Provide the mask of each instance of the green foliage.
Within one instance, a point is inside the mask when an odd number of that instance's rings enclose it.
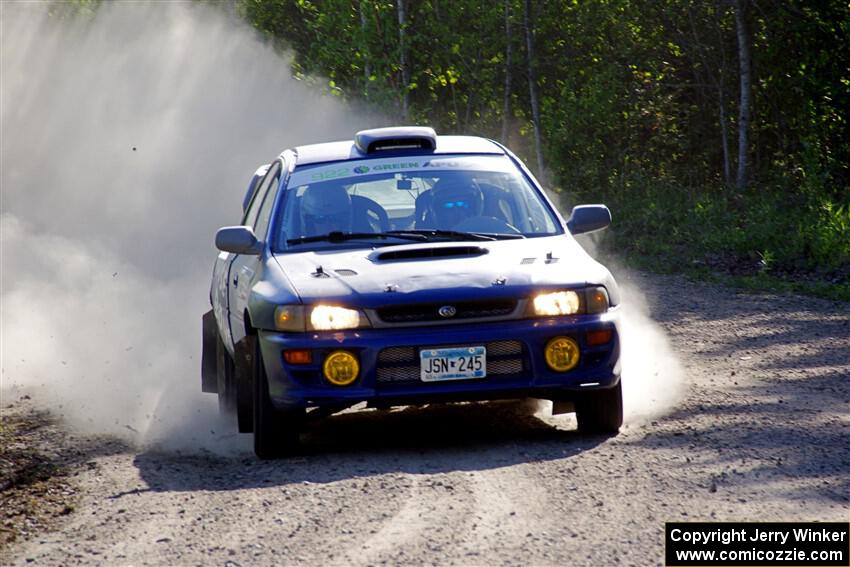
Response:
[[[704,267],[711,270],[740,276],[764,273],[786,278],[813,278],[834,283],[847,282],[850,275],[850,209],[846,206],[836,206],[830,201],[798,196],[791,200],[781,192],[764,191],[743,200],[724,192],[688,191],[674,186],[657,184],[613,193],[606,199],[617,214],[606,248],[647,259],[657,267],[672,266]]]
[[[51,0],[48,12],[51,17],[59,19],[77,17],[93,17],[103,0]]]
[[[503,123],[509,124],[507,143],[531,164],[534,147],[527,73],[530,62],[537,76],[545,160],[556,190],[572,199],[609,202],[617,220],[614,239],[619,247],[670,266],[683,264],[740,275],[832,279],[840,283],[850,278],[850,124],[850,49],[850,7],[845,0],[768,0],[754,4],[746,22],[752,36],[753,98],[750,133],[751,184],[746,194],[735,193],[728,184],[736,169],[739,68],[734,4],[725,0],[619,0],[531,2],[535,58],[527,61],[523,1],[405,0],[404,48],[399,39],[398,0],[236,0],[240,13],[280,48],[292,48],[292,71],[301,78],[326,77],[318,82],[339,96],[367,101],[383,113],[401,119],[403,94],[409,103],[408,122],[433,124],[439,131],[500,137]],[[410,81],[405,85],[401,68],[403,48]],[[507,116],[504,109],[506,76],[511,83]]]

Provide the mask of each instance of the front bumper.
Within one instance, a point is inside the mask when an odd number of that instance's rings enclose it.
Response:
[[[419,404],[446,401],[536,397],[544,399],[570,400],[580,391],[616,386],[620,376],[619,308],[614,308],[603,314],[506,321],[500,322],[386,329],[362,329],[334,332],[292,333],[259,331],[260,342],[273,404],[280,409],[295,407],[342,406],[364,401],[380,405]],[[488,374],[485,378],[422,383],[418,378],[419,348],[488,345]],[[331,385],[322,377],[322,364],[326,356],[336,350],[346,350],[356,354],[360,363],[360,372],[354,384],[343,387]],[[568,336],[577,341],[581,349],[581,360],[575,369],[564,373],[554,372],[546,364],[543,353],[547,342],[556,336]],[[311,349],[314,361],[307,365],[292,365],[285,362],[282,351],[291,349]],[[612,339],[604,345],[588,346],[586,333],[603,329],[612,329]]]

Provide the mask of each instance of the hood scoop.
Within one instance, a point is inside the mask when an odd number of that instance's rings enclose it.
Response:
[[[477,246],[442,246],[440,247],[424,247],[410,248],[399,250],[393,250],[379,253],[373,256],[373,260],[383,262],[457,257],[474,257],[483,255],[489,253],[488,249]]]

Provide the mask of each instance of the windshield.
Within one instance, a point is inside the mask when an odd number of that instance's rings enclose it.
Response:
[[[507,156],[451,156],[427,157],[415,156],[355,161],[306,167],[293,172],[288,183],[283,207],[279,208],[279,217],[273,242],[275,251],[298,251],[334,247],[356,247],[405,243],[414,240],[447,240],[521,238],[553,235],[561,232],[559,222],[534,188]]]

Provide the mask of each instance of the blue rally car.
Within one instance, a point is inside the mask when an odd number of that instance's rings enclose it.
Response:
[[[430,127],[398,127],[361,131],[350,141],[310,145],[284,151],[272,163],[257,170],[250,184],[240,225],[221,228],[216,235],[217,256],[210,293],[212,309],[203,316],[202,391],[218,394],[220,409],[236,415],[240,432],[253,432],[255,452],[261,458],[273,458],[295,450],[309,417],[326,416],[363,401],[372,407],[532,397],[553,400],[553,413],[576,412],[579,431],[615,434],[622,422],[618,286],[607,269],[588,256],[572,235],[603,229],[611,223],[610,211],[603,205],[576,206],[565,222],[524,164],[500,143],[476,137],[436,135]]]

